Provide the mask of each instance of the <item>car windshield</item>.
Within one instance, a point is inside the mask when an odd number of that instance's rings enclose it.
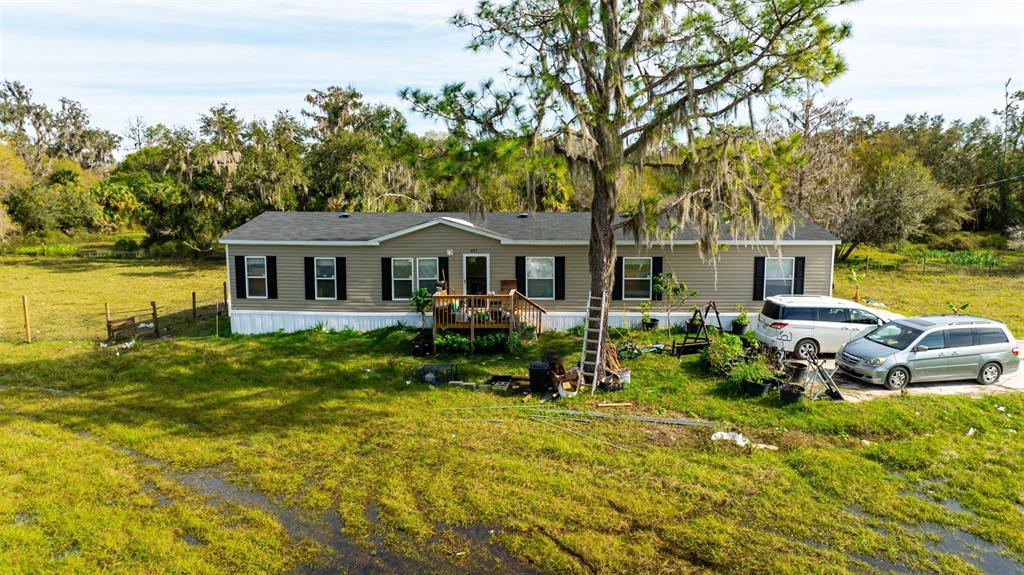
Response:
[[[879,327],[864,337],[873,342],[881,344],[891,348],[902,350],[906,348],[921,335],[922,331],[899,323],[890,323]]]

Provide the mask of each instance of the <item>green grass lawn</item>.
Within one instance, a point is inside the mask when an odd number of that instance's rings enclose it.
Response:
[[[216,338],[209,322],[183,336],[119,351],[98,349],[92,324],[64,327],[58,319],[51,327],[70,334],[26,345],[5,337],[0,351],[0,573],[274,573],[307,572],[317,565],[396,572],[711,573],[878,573],[895,563],[923,573],[980,574],[968,556],[998,544],[1012,570],[1024,559],[1024,451],[1021,445],[1024,397],[1007,394],[982,398],[907,396],[855,404],[821,402],[784,406],[775,398],[744,398],[702,371],[696,359],[649,355],[630,361],[634,381],[625,391],[558,401],[560,408],[709,419],[711,428],[653,425],[624,421],[534,421],[525,406],[539,406],[539,400],[412,382],[419,359],[409,355],[410,332],[396,329],[361,334],[320,332]],[[128,302],[172,295],[196,282],[219,289],[222,269],[147,261],[117,262],[3,258],[0,279],[32,287],[36,301],[62,301],[61,269],[73,269],[81,298],[101,307],[108,293]],[[575,358],[580,341],[566,334],[546,334],[517,355],[456,358],[460,379],[478,381],[494,374],[526,375],[526,364],[546,352]],[[779,450],[751,449],[709,440],[716,430],[734,430]],[[946,527],[972,540],[969,553],[941,546]],[[637,342],[669,339],[666,334],[623,334]],[[630,402],[631,408],[600,408],[601,401]],[[148,283],[148,273],[163,270],[166,281]],[[572,435],[551,423],[588,435]]]
[[[156,301],[163,316],[191,311],[191,292],[196,291],[199,305],[223,301],[224,262],[199,260],[183,262],[143,259],[105,260],[62,256],[38,257],[0,255],[0,341],[20,341],[25,336],[21,295],[28,295],[33,339],[62,340],[98,339],[105,336],[104,304],[109,303],[114,317],[145,314],[152,301]]]
[[[1004,321],[1017,337],[1024,337],[1024,250],[1005,250],[997,254],[1006,262],[990,275],[984,270],[975,270],[933,262],[924,270],[903,254],[893,254],[870,248],[859,248],[853,255],[859,260],[853,263],[835,266],[835,293],[837,297],[851,298],[856,291],[849,278],[850,269],[855,267],[866,276],[861,285],[862,298],[880,301],[895,311],[908,315],[949,313],[946,302],[950,301],[957,305],[969,304],[966,312]],[[891,265],[899,260],[902,264],[898,270],[865,268],[864,260]]]

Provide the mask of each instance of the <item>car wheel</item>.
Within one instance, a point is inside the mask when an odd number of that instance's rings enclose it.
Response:
[[[978,376],[978,382],[984,385],[990,385],[998,382],[1002,372],[999,364],[995,362],[991,362],[984,365],[981,369]]]
[[[905,367],[893,367],[888,373],[885,380],[885,387],[891,390],[902,390],[910,383],[910,373]]]
[[[818,343],[811,339],[801,339],[794,347],[794,355],[802,359],[808,359],[812,357],[817,357],[819,350]]]

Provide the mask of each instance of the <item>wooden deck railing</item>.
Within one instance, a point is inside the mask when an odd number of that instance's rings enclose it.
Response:
[[[516,290],[511,290],[506,294],[478,295],[457,295],[437,294],[433,295],[433,330],[435,337],[440,329],[469,329],[471,341],[475,340],[476,329],[507,329],[511,335],[522,326],[531,325],[535,327],[537,334],[541,334],[543,317],[546,310]]]

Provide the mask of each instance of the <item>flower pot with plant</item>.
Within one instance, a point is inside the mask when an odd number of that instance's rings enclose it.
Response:
[[[658,328],[659,320],[651,317],[650,313],[652,309],[652,306],[650,302],[644,302],[640,304],[639,308],[641,312],[641,326],[644,331],[652,331]]]
[[[742,335],[746,330],[749,325],[749,315],[743,304],[738,304],[737,309],[738,313],[737,317],[733,320],[731,330],[734,335]]]

